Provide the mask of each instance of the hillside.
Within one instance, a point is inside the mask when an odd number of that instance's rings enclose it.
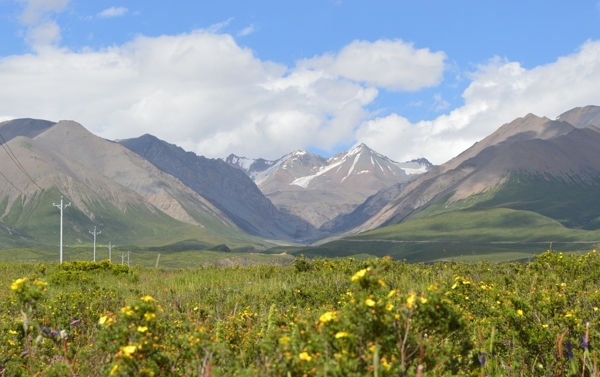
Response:
[[[600,156],[600,129],[588,122],[600,113],[596,107],[587,107],[585,111],[579,110],[566,113],[554,121],[530,114],[505,125],[455,158],[423,175],[402,190],[373,216],[359,226],[350,230],[347,234],[363,232],[350,239],[363,240],[400,240],[404,241],[465,243],[478,242],[488,243],[493,242],[591,242],[600,240]],[[568,123],[562,119],[568,119],[579,127]],[[487,247],[481,244],[479,249]]]
[[[27,173],[29,178],[6,155],[3,159],[2,171],[6,178],[0,184],[0,231],[4,233],[0,247],[28,244],[56,245],[58,241],[58,209],[51,204],[60,202],[61,195],[73,204],[65,210],[65,241],[71,244],[91,242],[88,231],[96,225],[106,239],[124,244],[138,244],[143,245],[166,244],[192,238],[207,245],[229,242],[235,239],[236,244],[256,244],[259,240],[250,238],[236,226],[220,211],[203,198],[175,178],[160,171],[147,161],[119,144],[96,137],[75,122],[62,121],[47,128],[32,139],[24,136],[15,137],[7,143],[5,151],[11,151]]]
[[[257,236],[287,240],[291,241],[314,238],[317,232],[310,224],[294,216],[280,212],[262,193],[246,174],[221,160],[209,159],[191,152],[187,152],[175,145],[167,143],[150,135],[145,135],[134,139],[120,140],[119,143],[146,159],[159,169],[175,177],[204,198],[221,211],[239,227],[246,232]]]

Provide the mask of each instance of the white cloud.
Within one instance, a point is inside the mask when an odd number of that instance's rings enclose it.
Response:
[[[237,36],[245,36],[250,34],[256,31],[257,30],[255,26],[252,24],[247,27],[243,29],[237,33]]]
[[[151,38],[141,36],[126,44],[99,51],[86,50],[77,52],[56,48],[40,49],[38,53],[0,58],[0,86],[11,87],[11,91],[0,91],[0,117],[30,117],[54,120],[71,119],[78,121],[95,133],[111,139],[134,137],[147,133],[210,157],[224,156],[232,152],[250,157],[276,158],[292,150],[313,146],[327,150],[342,142],[353,142],[354,130],[368,115],[363,108],[377,96],[377,89],[364,87],[351,81],[336,78],[323,72],[299,68],[295,69],[258,59],[250,49],[240,47],[230,35],[198,31],[182,35]]]
[[[68,4],[70,0],[17,0],[21,3],[25,5],[24,9],[20,16],[21,22],[26,25],[34,25],[42,21],[48,13],[56,12],[60,12],[64,10]]]
[[[117,17],[125,15],[128,11],[128,9],[124,7],[116,7],[112,6],[112,7],[105,9],[97,14],[97,17],[102,18],[108,18]]]
[[[30,45],[35,46],[44,46],[51,45],[55,44],[59,42],[61,38],[60,28],[56,22],[48,20],[35,26],[30,28],[27,33],[26,40]]]
[[[211,25],[207,28],[202,30],[210,33],[219,33],[223,30],[222,29],[229,25],[233,19],[234,18],[230,18],[222,22],[216,23]]]
[[[448,108],[450,104],[448,101],[444,100],[441,94],[440,93],[436,93],[433,98],[434,98],[434,102],[433,107],[434,111],[438,112],[444,110]]]
[[[53,13],[57,13],[63,11],[67,6],[70,0],[19,0],[19,3],[24,4],[24,8],[19,18],[20,22],[27,26],[26,38],[26,42],[36,49],[49,45],[57,44],[61,40],[60,28],[57,23],[48,17]]]
[[[378,90],[414,90],[439,84],[445,68],[446,54],[413,47],[401,41],[352,42],[335,54],[326,54],[299,62],[293,67],[260,60],[252,50],[239,46],[231,35],[219,33],[232,19],[191,33],[153,38],[140,36],[125,44],[97,51],[86,49],[76,52],[57,46],[61,28],[47,16],[68,6],[67,0],[40,1],[27,1],[22,17],[29,27],[27,37],[34,48],[34,53],[0,58],[0,86],[11,90],[0,92],[0,119],[30,117],[53,120],[72,119],[80,122],[93,132],[107,138],[127,138],[149,133],[203,155],[217,157],[233,153],[250,157],[276,158],[292,150],[311,147],[326,150],[355,141],[362,142],[398,161],[424,156],[436,163],[443,163],[505,123],[531,112],[552,117],[573,107],[600,103],[600,42],[588,41],[578,51],[555,62],[528,70],[516,62],[494,58],[465,77],[472,82],[463,93],[464,105],[434,119],[413,124],[399,114],[375,118],[365,109],[379,94]],[[448,104],[441,95],[434,95],[433,108],[442,111]]]
[[[600,41],[588,41],[576,52],[568,56],[562,57],[555,62],[527,70],[518,63],[496,58],[481,66],[470,77],[472,81],[463,94],[464,105],[431,121],[424,121],[413,124],[396,114],[363,122],[357,132],[357,140],[366,143],[372,148],[397,160],[404,160],[416,157],[424,156],[436,163],[442,163],[458,154],[471,145],[494,131],[503,124],[530,113],[551,118],[574,107],[589,105],[600,105],[600,58]]]
[[[343,77],[369,85],[394,91],[403,90],[413,91],[428,87],[436,86],[442,81],[446,56],[444,52],[432,52],[427,48],[415,49],[411,43],[406,43],[400,40],[379,40],[374,42],[360,41],[356,40],[344,47],[338,54],[327,54],[302,61],[298,66],[324,71],[330,74]]]

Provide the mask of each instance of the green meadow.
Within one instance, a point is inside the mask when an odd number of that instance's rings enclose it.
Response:
[[[549,251],[520,263],[442,262],[411,264],[386,258],[295,259],[289,264],[267,264],[219,266],[210,263],[184,269],[122,266],[108,262],[26,263],[0,263],[0,374],[6,376],[362,376],[598,376],[600,333],[600,255],[595,251],[580,255]]]

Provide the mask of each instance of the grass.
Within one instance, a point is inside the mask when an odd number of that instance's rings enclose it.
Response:
[[[126,263],[128,253],[131,266],[154,267],[158,258],[160,268],[195,268],[206,264],[225,267],[242,266],[250,266],[260,264],[266,264],[287,265],[291,264],[294,257],[290,255],[281,255],[240,252],[224,252],[205,250],[187,250],[183,251],[164,249],[147,250],[137,247],[117,247],[112,249],[112,262],[116,264]],[[0,250],[0,262],[20,262],[43,263],[53,263],[58,261],[59,250],[39,247],[31,248],[19,248]],[[83,246],[63,248],[64,261],[93,261],[93,248]],[[108,259],[108,249],[104,247],[96,247],[96,261]]]
[[[351,239],[378,239],[424,241],[473,242],[525,242],[590,241],[600,240],[600,232],[566,228],[557,221],[533,212],[500,208],[490,209],[467,209],[435,214],[431,216],[421,216],[402,223],[380,228],[351,237]]]
[[[95,227],[103,233],[98,237],[98,243],[109,243],[124,245],[138,245],[144,247],[160,247],[183,242],[195,242],[207,246],[211,245],[226,244],[231,248],[244,247],[253,247],[257,249],[264,249],[269,245],[260,238],[248,235],[236,227],[232,227],[210,218],[194,216],[203,226],[191,225],[174,219],[158,210],[152,211],[146,208],[139,208],[131,206],[124,211],[117,208],[108,202],[95,202],[86,204],[94,214],[94,221],[74,205],[64,208],[64,244],[86,246],[93,242],[89,231]],[[52,204],[60,202],[60,191],[53,189],[36,194],[24,205],[19,198],[7,214],[1,220],[6,227],[0,227],[0,249],[43,245],[49,247],[58,246],[60,217],[59,210]],[[6,207],[6,200],[2,200],[0,207]],[[65,205],[70,201],[65,200]]]
[[[384,258],[361,261],[345,259],[308,261],[299,259],[290,266],[270,265],[176,269],[134,267],[129,269],[107,263],[34,264],[0,262],[0,370],[9,375],[67,375],[104,376],[113,371],[116,376],[142,375],[281,376],[414,376],[420,367],[426,376],[600,376],[597,368],[600,314],[600,256],[596,251],[581,256],[547,252],[525,263],[451,263],[409,264]]]

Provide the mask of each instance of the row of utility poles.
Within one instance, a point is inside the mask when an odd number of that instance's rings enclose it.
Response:
[[[60,205],[52,203],[54,204],[52,205],[60,209],[60,255],[59,259],[61,265],[63,262],[63,212],[64,208],[71,206],[71,203],[65,205],[63,201],[63,196],[61,196],[61,200]],[[94,236],[93,257],[93,261],[96,262],[96,236],[101,234],[101,231],[96,231],[96,226],[94,226],[94,230],[88,232]],[[116,246],[111,243],[110,241],[108,246],[109,252],[109,259],[112,263],[112,248]],[[127,265],[130,266],[130,254],[131,253],[127,252]],[[125,262],[125,253],[122,253],[121,256],[122,262],[123,266]]]

